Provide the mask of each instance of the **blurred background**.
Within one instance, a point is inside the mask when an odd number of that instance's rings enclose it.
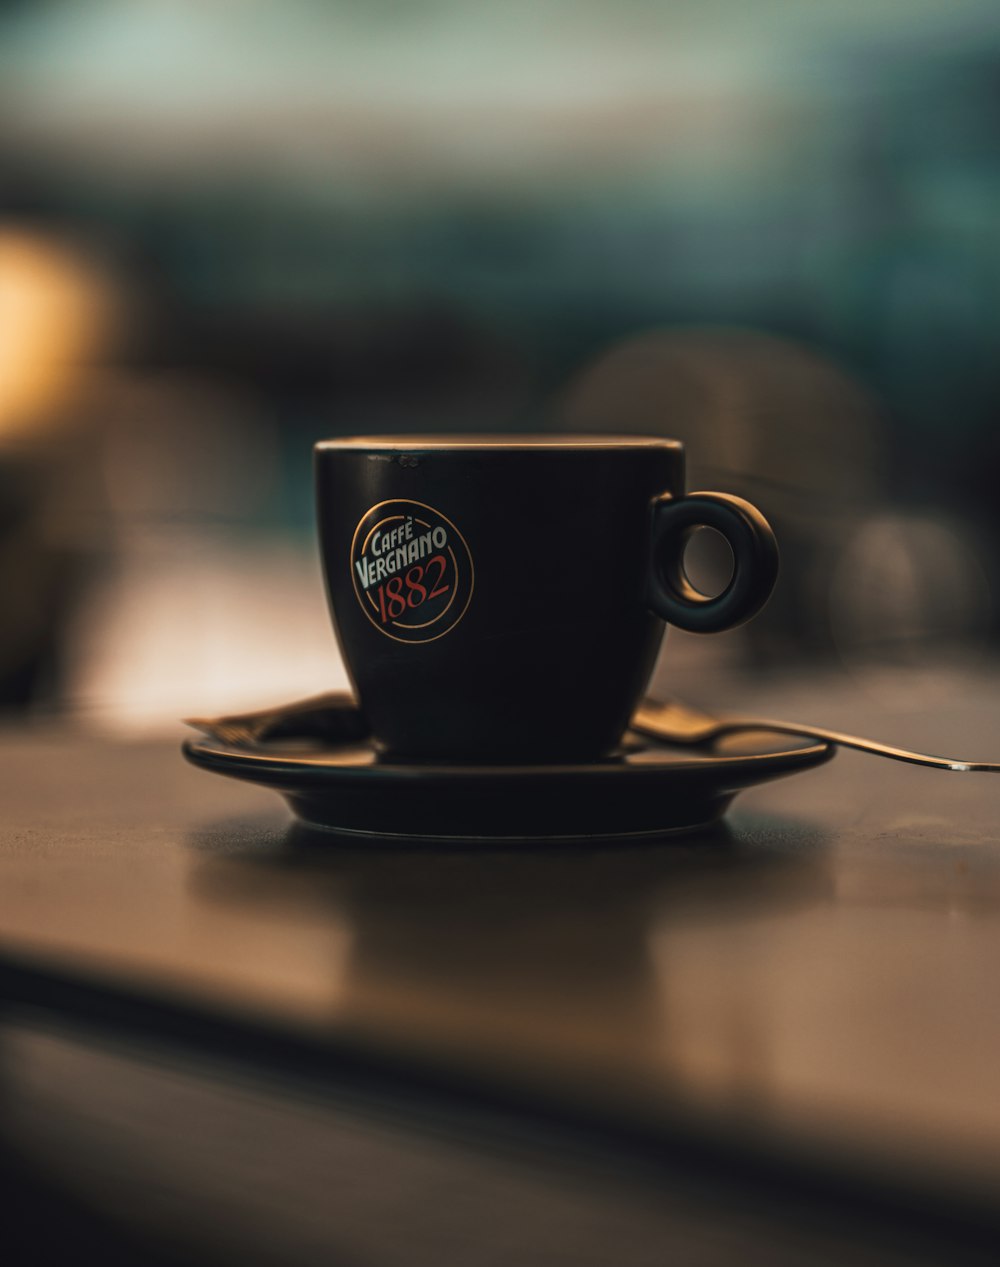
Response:
[[[1000,509],[993,485],[1000,448],[1000,16],[992,0],[845,0],[810,6],[783,0],[533,0],[499,5],[350,3],[0,0],[0,708],[16,713],[62,711],[106,727],[154,730],[183,715],[266,703],[345,684],[327,619],[312,533],[311,444],[320,437],[371,432],[562,429],[661,432],[688,442],[691,486],[743,492],[772,518],[783,548],[784,570],[771,607],[749,628],[709,641],[672,637],[674,659],[741,674],[829,668],[875,682],[959,671],[992,651],[1000,634]],[[726,560],[697,538],[689,564],[706,590],[724,583]]]

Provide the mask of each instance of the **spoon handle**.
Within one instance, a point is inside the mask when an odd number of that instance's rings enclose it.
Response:
[[[895,760],[941,769],[962,772],[987,772],[1000,773],[1000,762],[969,762],[902,749],[876,741],[812,725],[803,725],[770,719],[745,717],[720,719],[715,733],[720,734],[749,729],[758,729],[822,740],[836,745]]]

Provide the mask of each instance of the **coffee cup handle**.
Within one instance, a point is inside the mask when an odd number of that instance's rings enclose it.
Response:
[[[743,623],[759,611],[772,593],[778,570],[778,548],[772,529],[763,515],[752,505],[738,496],[713,492],[696,492],[677,499],[667,492],[652,502],[649,579],[646,599],[651,610],[673,626],[693,632],[718,632]],[[716,597],[703,596],[690,582],[683,568],[684,549],[694,529],[707,526],[723,534],[733,554],[733,574],[726,588]]]

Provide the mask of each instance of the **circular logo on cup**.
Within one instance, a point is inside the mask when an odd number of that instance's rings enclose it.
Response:
[[[351,548],[351,570],[355,592],[364,612],[379,631],[398,641],[414,643],[430,642],[449,632],[464,616],[473,592],[474,572],[471,554],[462,534],[447,517],[426,504],[408,500],[391,500],[375,505],[363,516],[355,531]]]

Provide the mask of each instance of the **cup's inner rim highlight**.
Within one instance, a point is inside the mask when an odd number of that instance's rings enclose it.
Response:
[[[329,439],[318,442],[315,446],[316,452],[334,452],[344,450],[363,450],[411,453],[425,450],[452,451],[490,450],[498,451],[551,450],[559,451],[660,449],[683,451],[683,442],[658,436],[624,435],[581,435],[513,434],[508,435],[474,434],[386,436],[360,436]]]

